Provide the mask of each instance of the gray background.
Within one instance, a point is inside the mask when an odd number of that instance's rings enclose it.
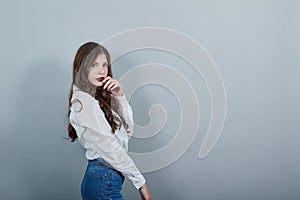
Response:
[[[187,199],[191,200],[256,199],[265,200],[300,199],[300,165],[299,152],[300,148],[299,121],[300,106],[299,81],[300,70],[299,47],[299,1],[269,1],[265,0],[241,1],[157,1],[57,1],[13,1],[1,1],[0,13],[1,27],[1,49],[0,88],[1,92],[0,189],[0,198],[5,200],[22,199],[80,199],[80,183],[86,164],[83,151],[78,143],[71,144],[63,139],[67,134],[64,122],[67,108],[67,96],[71,81],[71,66],[74,54],[79,46],[86,41],[101,41],[114,34],[133,28],[149,26],[169,28],[185,33],[203,45],[218,66],[224,81],[227,97],[227,113],[225,125],[219,141],[211,153],[203,160],[198,160],[198,152],[210,119],[210,105],[209,96],[202,78],[193,72],[192,67],[175,56],[167,53],[151,50],[138,51],[125,56],[116,61],[113,67],[115,78],[119,77],[135,65],[150,62],[160,62],[180,70],[190,81],[197,93],[201,111],[201,121],[197,136],[193,143],[181,158],[171,165],[163,169],[145,174],[154,199]],[[130,143],[130,152],[148,152],[163,146],[173,137],[180,119],[178,104],[175,97],[165,88],[150,85],[142,88],[135,93],[130,100],[134,110],[136,123],[143,125],[149,124],[148,108],[155,103],[161,103],[169,113],[166,125],[158,136],[147,140],[133,139]],[[138,193],[130,182],[126,180],[123,193],[126,199],[138,199]]]

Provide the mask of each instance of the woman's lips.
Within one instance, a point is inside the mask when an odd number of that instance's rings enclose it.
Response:
[[[98,81],[101,82],[105,79],[105,77],[104,77],[97,78]]]

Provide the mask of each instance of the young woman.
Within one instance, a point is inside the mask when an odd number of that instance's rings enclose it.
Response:
[[[89,42],[82,45],[78,50],[75,56],[73,64],[73,75],[72,86],[69,97],[69,113],[68,111],[69,120],[68,129],[69,137],[73,143],[77,138],[84,149],[86,149],[86,157],[88,160],[88,165],[81,184],[81,195],[84,200],[100,199],[103,200],[122,200],[123,198],[121,193],[124,176],[130,180],[139,191],[142,200],[151,200],[151,195],[146,184],[143,176],[127,153],[128,149],[128,140],[132,133],[134,123],[132,110],[126,98],[121,85],[118,81],[112,78],[112,73],[110,56],[107,50],[98,43]]]

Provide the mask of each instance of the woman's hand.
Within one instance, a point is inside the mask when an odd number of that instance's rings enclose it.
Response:
[[[123,96],[124,94],[123,89],[122,91],[122,86],[117,80],[113,79],[109,76],[108,76],[101,82],[104,84],[103,89],[107,89],[106,90],[111,92],[114,96]]]
[[[139,187],[139,191],[141,198],[141,200],[151,200],[151,198],[152,198],[150,193],[146,184],[144,184],[140,189]]]

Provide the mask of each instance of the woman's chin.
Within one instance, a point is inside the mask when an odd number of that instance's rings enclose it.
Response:
[[[103,86],[103,83],[98,81],[96,81],[91,84],[97,87],[99,87]]]
[[[102,86],[104,84],[100,82],[99,83],[98,81],[97,86]]]

